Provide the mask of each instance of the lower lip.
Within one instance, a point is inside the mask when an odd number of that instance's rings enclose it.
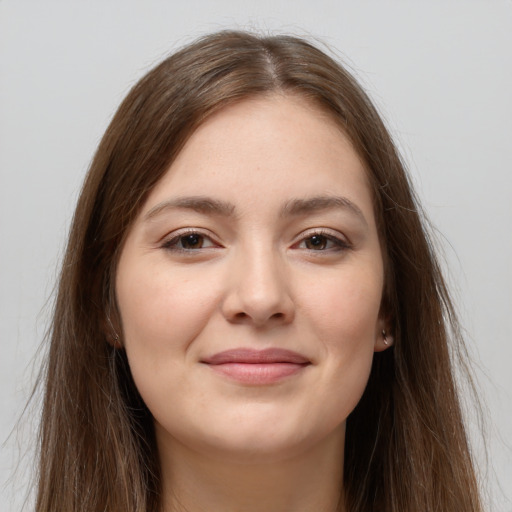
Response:
[[[283,363],[226,363],[222,364],[214,364],[208,365],[213,371],[244,384],[262,385],[275,383],[287,378],[298,374],[306,368],[309,364]]]

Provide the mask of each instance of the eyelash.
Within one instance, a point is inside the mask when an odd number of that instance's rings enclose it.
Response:
[[[213,248],[220,247],[220,245],[213,241],[212,236],[193,228],[191,229],[184,230],[177,233],[169,239],[165,240],[163,244],[162,243],[162,248],[169,251],[187,253],[192,253],[201,250]],[[188,236],[196,236],[201,238],[204,240],[208,240],[211,244],[207,247],[202,247],[195,249],[180,247],[178,245],[183,239]]]
[[[325,229],[316,229],[302,235],[299,241],[294,244],[294,247],[298,246],[311,240],[315,237],[317,237],[324,240],[327,245],[329,242],[333,245],[332,247],[324,248],[318,250],[312,249],[306,247],[302,249],[312,252],[322,253],[329,252],[329,253],[346,251],[352,248],[351,244],[347,240],[340,237]]]
[[[324,253],[340,252],[348,250],[352,248],[351,244],[347,241],[339,237],[324,229],[316,229],[301,236],[299,240],[292,245],[292,248],[302,249],[309,252]],[[202,232],[196,229],[191,228],[184,231],[180,231],[162,244],[162,248],[174,252],[189,253],[194,253],[201,250],[222,247],[213,240],[211,235]],[[179,247],[179,243],[183,241],[188,236],[196,236],[204,241],[208,239],[209,243],[208,247],[190,248]],[[312,240],[316,236],[328,246],[331,242],[331,247],[319,249],[315,249],[299,246]]]

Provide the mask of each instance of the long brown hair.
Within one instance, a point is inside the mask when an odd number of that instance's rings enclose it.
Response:
[[[227,31],[204,37],[166,59],[138,82],[118,109],[101,142],[84,183],[71,228],[57,295],[44,380],[45,394],[41,427],[36,511],[41,512],[89,512],[106,511],[155,512],[159,511],[160,474],[151,416],[135,388],[124,351],[111,341],[119,324],[114,287],[116,265],[123,240],[148,195],[193,132],[204,119],[225,106],[248,97],[276,92],[301,96],[328,112],[349,138],[367,167],[386,265],[386,282],[382,307],[392,323],[395,347],[375,355],[371,375],[363,398],[348,419],[344,467],[344,483],[347,512],[372,512],[481,511],[481,507],[453,373],[453,354],[460,354],[462,346],[452,304],[425,228],[425,223],[397,150],[374,106],[350,74],[330,57],[303,39],[287,36],[262,37],[243,32]]]

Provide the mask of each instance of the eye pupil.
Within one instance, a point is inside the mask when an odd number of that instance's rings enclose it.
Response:
[[[184,249],[194,249],[201,248],[203,244],[203,238],[201,235],[197,234],[188,234],[190,235],[186,235],[181,238],[181,244]]]
[[[306,240],[306,247],[309,249],[317,250],[321,249],[325,249],[326,245],[327,245],[327,241],[326,237],[319,235],[314,235],[312,236]]]

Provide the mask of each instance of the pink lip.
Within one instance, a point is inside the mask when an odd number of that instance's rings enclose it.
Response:
[[[218,353],[201,361],[214,371],[242,383],[256,385],[270,384],[301,372],[312,363],[307,358],[295,352],[283,349],[274,349],[259,350],[239,348]]]

